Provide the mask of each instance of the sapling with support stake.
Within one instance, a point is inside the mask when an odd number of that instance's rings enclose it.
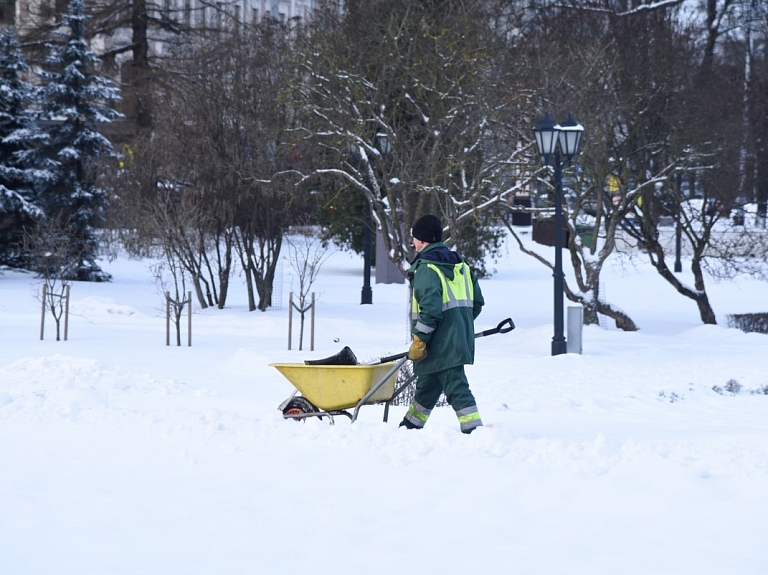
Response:
[[[304,314],[311,309],[310,324],[310,351],[314,351],[315,302],[315,293],[312,291],[311,298],[311,302],[308,307],[302,308],[295,304],[293,298],[293,292],[289,292],[289,316],[288,339],[288,350],[291,350],[292,344],[292,327],[293,325],[292,312],[295,308],[301,315],[299,346],[299,350],[302,349],[304,322]]]
[[[291,267],[295,273],[295,278],[298,283],[297,302],[293,303],[293,291],[289,300],[289,336],[288,349],[291,350],[292,309],[296,309],[300,315],[299,350],[302,350],[305,319],[306,311],[312,310],[312,327],[311,350],[314,351],[314,332],[315,294],[311,291],[311,303],[306,302],[310,295],[310,290],[318,275],[322,265],[332,253],[327,244],[318,237],[317,228],[307,225],[293,226],[286,238],[289,251],[289,259]]]
[[[67,341],[68,337],[68,322],[70,294],[70,285],[63,286],[64,294],[58,293],[51,293],[49,292],[47,283],[43,283],[41,299],[42,304],[40,340],[44,340],[44,335],[45,317],[47,309],[50,309],[53,316],[56,322],[56,340],[60,341],[60,323],[63,315],[64,325],[63,341]]]
[[[176,342],[177,346],[181,346],[180,323],[182,313],[185,306],[187,307],[188,317],[188,346],[191,347],[192,343],[192,331],[191,327],[192,319],[192,292],[188,290],[186,299],[181,301],[172,299],[170,292],[166,292],[166,346],[170,346],[170,325],[172,316],[176,329]]]
[[[184,270],[176,259],[170,256],[166,250],[166,261],[152,265],[151,269],[158,289],[163,294],[166,319],[166,346],[170,346],[171,323],[175,325],[176,339],[176,345],[181,347],[181,319],[186,307],[188,319],[188,346],[192,346],[192,291],[187,289],[186,275]]]
[[[42,304],[40,339],[44,339],[44,326],[46,312],[50,312],[54,319],[56,327],[56,342],[61,340],[62,319],[64,329],[63,338],[66,342],[68,335],[68,325],[70,290],[72,280],[76,275],[83,251],[82,244],[72,234],[66,223],[53,218],[40,221],[34,228],[25,233],[23,240],[24,251],[28,259],[30,267],[36,271],[42,279],[42,288],[37,296]]]

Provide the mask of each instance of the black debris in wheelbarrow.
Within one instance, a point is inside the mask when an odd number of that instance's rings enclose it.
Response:
[[[323,359],[313,360],[305,360],[305,365],[359,365],[355,355],[349,347],[345,346],[341,351],[334,355]]]

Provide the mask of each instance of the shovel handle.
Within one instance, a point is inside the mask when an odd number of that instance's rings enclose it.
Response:
[[[385,363],[398,360],[403,358],[403,357],[407,356],[408,352],[404,352],[390,356],[383,357],[379,359],[374,361],[373,364]]]
[[[477,338],[483,337],[500,333],[504,334],[509,332],[515,329],[515,325],[511,318],[507,318],[503,320],[494,328],[477,333],[475,333],[474,337]]]
[[[503,334],[507,333],[515,329],[515,325],[511,318],[507,318],[503,320],[494,328],[477,333],[474,334],[475,339],[499,333]],[[404,352],[390,356],[383,357],[371,363],[374,364],[385,363],[398,360],[406,356],[408,352]]]

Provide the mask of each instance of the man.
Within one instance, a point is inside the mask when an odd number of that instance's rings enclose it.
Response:
[[[463,433],[470,433],[482,424],[476,404],[464,371],[464,365],[474,363],[474,320],[481,311],[484,301],[475,275],[457,252],[449,250],[442,242],[442,224],[435,215],[424,215],[412,227],[413,241],[417,254],[408,272],[413,295],[412,302],[412,342],[407,356],[414,362],[414,373],[418,376],[415,395],[400,426],[410,429],[423,429],[442,391],[456,413]]]

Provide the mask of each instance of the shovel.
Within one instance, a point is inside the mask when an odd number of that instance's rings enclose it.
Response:
[[[340,352],[327,358],[316,360],[305,360],[305,364],[310,365],[357,365],[358,363],[355,355],[349,347],[345,346]],[[492,335],[499,333],[503,334],[512,331],[515,327],[514,322],[509,318],[505,318],[494,328],[479,332],[474,334],[475,339]],[[406,357],[408,352],[401,353],[384,357],[366,363],[365,365],[375,365],[395,361]]]

